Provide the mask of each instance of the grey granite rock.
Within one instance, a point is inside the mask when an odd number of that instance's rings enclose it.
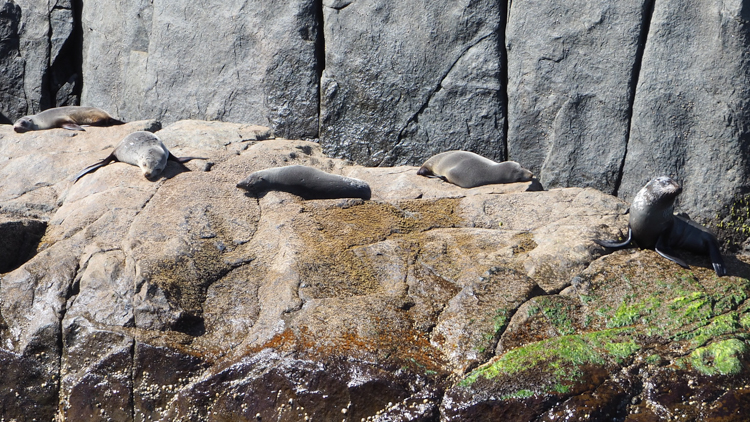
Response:
[[[324,2],[325,66],[321,81],[320,140],[327,153],[369,165],[417,164],[438,152],[451,149],[468,149],[498,160],[504,160],[505,112],[502,79],[504,58],[502,49],[503,11],[498,2],[454,2],[441,0],[436,2]]]
[[[97,105],[126,120],[135,120],[147,116],[158,119],[165,124],[184,119],[220,120],[270,125],[279,136],[316,138],[318,127],[318,81],[317,44],[319,24],[312,0],[299,0],[271,6],[261,1],[217,3],[210,6],[185,0],[181,2],[155,2],[145,1],[123,4],[93,1],[84,2],[82,17],[83,33],[83,75],[85,82],[81,98],[84,105]]]
[[[745,193],[749,190],[747,159],[750,146],[750,109],[746,105],[750,96],[750,59],[745,52],[750,44],[749,6],[744,2],[717,2],[694,0],[685,2],[677,1],[657,2],[648,34],[634,104],[631,133],[619,196],[629,201],[650,178],[660,175],[671,175],[684,187],[677,207],[695,216],[712,218],[739,193]]]
[[[647,0],[612,3],[608,2],[516,0],[510,6],[506,44],[508,53],[508,156],[537,174],[545,187],[590,186],[609,193],[615,192],[623,159],[627,150],[630,111],[641,45],[640,37],[646,22]]]
[[[21,8],[11,0],[4,3],[0,9],[0,70],[0,123],[11,123],[19,116],[25,113],[27,106],[23,89],[24,83],[24,68],[25,62],[21,56],[20,51],[19,26],[21,18]]]

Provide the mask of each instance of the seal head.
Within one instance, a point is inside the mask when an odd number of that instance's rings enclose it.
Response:
[[[36,126],[32,120],[29,116],[24,116],[19,119],[15,122],[13,127],[14,131],[18,133],[22,133],[34,130],[36,130]]]

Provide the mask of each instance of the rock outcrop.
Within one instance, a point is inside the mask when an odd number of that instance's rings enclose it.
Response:
[[[730,220],[730,208],[750,190],[747,161],[750,84],[748,6],[742,1],[635,0],[614,5],[608,2],[518,0],[511,2],[404,1],[298,0],[280,5],[263,2],[102,2],[98,0],[5,1],[0,18],[0,123],[56,105],[79,103],[101,107],[126,120],[156,119],[167,124],[188,118],[268,125],[280,136],[295,139],[319,139],[326,154],[372,166],[416,165],[435,153],[450,149],[468,149],[497,160],[516,160],[535,173],[545,187],[592,187],[629,201],[640,186],[655,176],[668,174],[685,186],[678,208],[701,220]]]
[[[218,122],[180,121],[162,128],[158,121],[136,121],[124,125],[76,132],[61,129],[15,134],[9,126],[0,126],[0,255],[22,249],[0,273],[0,364],[6,369],[0,379],[0,415],[15,420],[307,420],[384,421],[491,420],[510,415],[517,420],[553,420],[565,414],[593,420],[664,420],[683,414],[694,420],[725,420],[737,411],[747,412],[750,267],[743,257],[726,256],[730,277],[716,278],[706,257],[685,256],[692,270],[683,269],[652,251],[622,251],[609,255],[591,239],[621,235],[627,223],[626,203],[590,187],[535,191],[536,183],[522,183],[465,189],[416,174],[416,166],[364,167],[323,155],[319,143],[274,138],[267,127]],[[251,197],[234,185],[254,170],[298,163],[366,181],[372,187],[373,199],[304,200],[280,191]],[[82,168],[106,156],[122,137],[135,130],[154,130],[176,156],[205,156],[181,166],[170,162],[159,181],[148,181],[135,166],[115,162],[74,182],[69,179]]]

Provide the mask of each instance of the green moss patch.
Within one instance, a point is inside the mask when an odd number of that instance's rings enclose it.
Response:
[[[728,375],[740,373],[745,368],[744,357],[749,349],[746,342],[736,339],[727,339],[695,350],[689,355],[688,359],[693,368],[706,375]]]
[[[502,376],[512,376],[521,372],[531,370],[544,373],[548,378],[547,387],[539,386],[544,390],[538,392],[554,392],[563,393],[569,390],[569,384],[576,382],[583,375],[582,366],[587,365],[606,365],[610,363],[620,364],[641,348],[630,337],[634,330],[627,328],[601,331],[579,335],[569,335],[536,342],[507,352],[493,363],[473,371],[460,384],[468,387],[480,378],[491,379]],[[520,389],[515,395],[527,390]]]

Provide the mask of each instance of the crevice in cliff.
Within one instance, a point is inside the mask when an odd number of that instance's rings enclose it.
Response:
[[[509,128],[508,113],[509,100],[508,95],[508,53],[505,40],[505,33],[510,12],[511,0],[507,0],[507,8],[503,8],[501,0],[499,3],[499,9],[503,15],[500,20],[500,26],[498,29],[498,41],[500,61],[500,82],[501,86],[500,95],[500,99],[503,109],[503,160],[506,161],[510,159],[508,133]]]
[[[42,83],[42,90],[40,100],[40,108],[44,109],[53,107],[79,104],[82,89],[83,35],[81,18],[82,14],[82,0],[72,0],[70,9],[57,4],[53,7],[48,16],[49,23],[48,44],[47,43],[49,65],[45,72]],[[65,18],[66,13],[70,13],[71,21],[70,33],[58,50],[60,51],[55,51],[56,36],[60,35],[55,32],[65,29],[61,21]]]
[[[624,173],[624,168],[632,131],[634,104],[637,93],[637,88],[641,71],[642,62],[651,22],[656,0],[646,0],[643,6],[643,22],[640,34],[630,81],[631,85],[630,87],[628,117],[628,131],[626,134],[625,150],[622,157],[619,170],[614,184],[612,195],[618,196]]]
[[[315,20],[316,24],[315,49],[314,53],[315,57],[315,64],[316,76],[318,85],[317,90],[317,117],[318,121],[317,126],[318,130],[317,131],[316,137],[320,137],[320,121],[322,114],[322,78],[325,67],[325,44],[323,2],[322,0],[316,0],[314,6]]]

